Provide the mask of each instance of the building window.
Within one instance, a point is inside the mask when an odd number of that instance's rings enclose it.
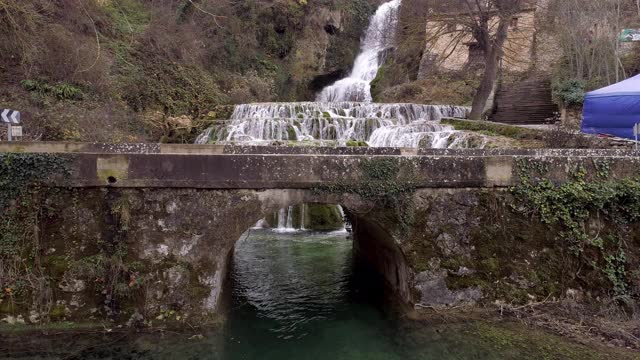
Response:
[[[510,24],[511,28],[516,29],[518,28],[519,22],[519,18],[517,17],[513,17]]]

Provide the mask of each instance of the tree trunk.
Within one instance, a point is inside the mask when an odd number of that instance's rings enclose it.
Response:
[[[488,50],[485,57],[485,68],[480,85],[473,99],[472,108],[469,118],[473,120],[481,120],[485,108],[488,100],[494,88],[498,75],[500,62],[503,52],[503,47],[506,41],[511,17],[501,17],[499,25],[495,36],[495,40],[488,46]]]

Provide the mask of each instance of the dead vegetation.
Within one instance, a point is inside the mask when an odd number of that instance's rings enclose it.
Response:
[[[640,320],[636,309],[627,309],[612,301],[604,301],[599,304],[590,304],[576,301],[576,299],[566,298],[562,300],[547,300],[522,306],[515,306],[504,304],[498,304],[498,311],[501,316],[513,317],[528,325],[543,328],[557,334],[574,340],[584,344],[597,343],[603,343],[608,346],[640,350]]]
[[[222,0],[0,0],[0,102],[22,112],[27,139],[103,141],[159,141],[157,128],[165,126],[165,119],[186,116],[196,120],[218,105],[275,100],[309,100],[312,95],[307,82],[323,70],[300,63],[310,59],[317,63],[315,39],[308,34],[309,18],[320,10],[339,9],[342,23],[347,31],[339,34],[343,41],[332,45],[357,47],[361,29],[371,10],[368,0],[331,0],[309,4],[305,1],[287,0],[244,2],[231,2]],[[83,97],[60,97],[44,89],[65,89]],[[157,112],[164,114],[161,123],[148,123],[149,115]],[[170,141],[191,141],[196,134],[190,136],[168,137]]]

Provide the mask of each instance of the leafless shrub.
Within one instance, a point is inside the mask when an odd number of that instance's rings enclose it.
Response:
[[[169,7],[163,8],[156,8],[151,19],[151,22],[146,29],[141,40],[142,46],[146,52],[156,57],[167,59],[172,61],[190,65],[201,65],[205,63],[208,51],[208,40],[203,32],[202,28],[193,22],[187,22],[177,23],[175,17],[175,12]]]
[[[273,79],[261,77],[254,71],[250,71],[244,75],[233,75],[228,77],[225,82],[225,87],[231,103],[236,104],[256,102],[267,102],[274,101],[276,97],[275,85]]]
[[[557,124],[550,130],[544,132],[543,140],[547,148],[565,148],[576,149],[599,148],[607,147],[603,140],[601,140],[593,136],[587,136],[573,129],[564,126],[560,124]]]

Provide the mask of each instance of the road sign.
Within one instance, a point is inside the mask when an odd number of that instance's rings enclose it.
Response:
[[[620,34],[619,37],[619,41],[622,42],[636,42],[640,41],[640,29],[623,29]]]
[[[9,109],[0,109],[0,121],[5,123],[14,124],[19,124],[20,122],[20,112],[18,111],[13,110]]]
[[[12,125],[11,130],[12,137],[22,137],[23,135],[22,129],[23,130],[22,126],[13,126]]]

